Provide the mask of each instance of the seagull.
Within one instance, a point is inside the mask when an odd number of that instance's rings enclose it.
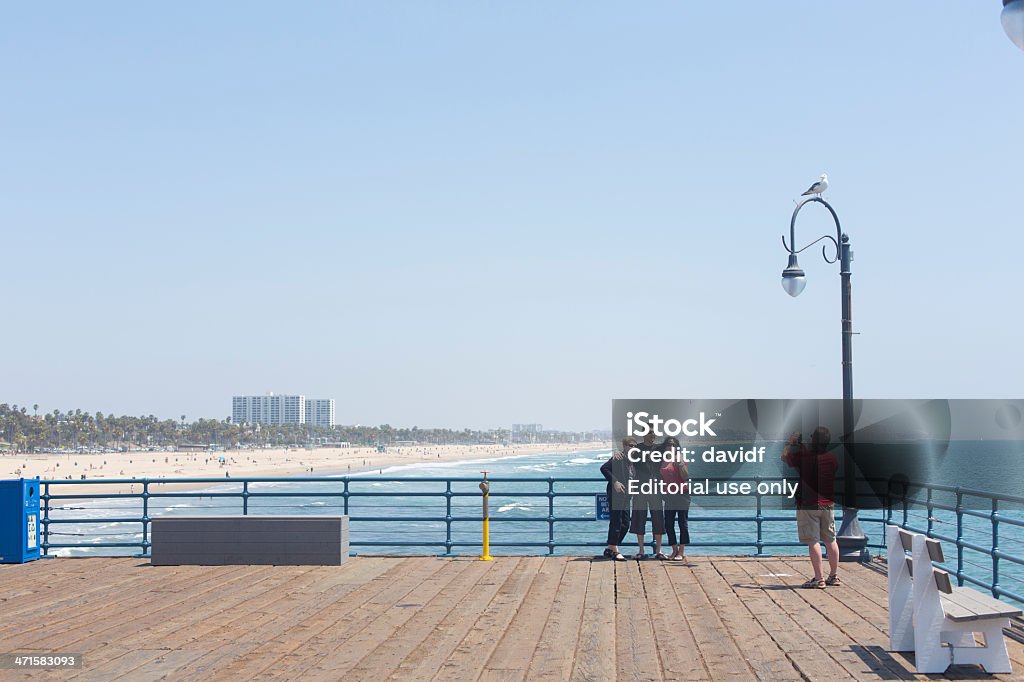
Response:
[[[827,174],[822,174],[818,181],[814,182],[801,196],[806,196],[814,194],[819,198],[824,191],[828,188],[829,184]]]

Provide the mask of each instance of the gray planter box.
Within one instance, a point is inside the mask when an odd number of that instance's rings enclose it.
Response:
[[[347,561],[349,550],[348,516],[240,516],[158,517],[151,521],[151,563],[155,565],[340,565]]]

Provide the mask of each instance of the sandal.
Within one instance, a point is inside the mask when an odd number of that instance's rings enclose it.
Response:
[[[639,561],[646,560],[647,557],[648,556],[642,553],[638,553],[638,554],[632,556],[632,558]]]
[[[839,578],[838,575],[832,574],[825,580],[825,584],[829,586],[842,586],[842,583]]]
[[[678,555],[672,555],[670,558],[671,561],[683,561],[686,559],[682,556]]]
[[[825,589],[826,585],[824,580],[815,578],[811,578],[800,586],[803,589]]]
[[[660,552],[659,552],[654,555],[655,559],[663,561],[668,560],[668,558],[664,553]]]
[[[604,558],[611,559],[615,561],[627,561],[626,557],[620,553],[611,550],[606,548],[603,553]]]

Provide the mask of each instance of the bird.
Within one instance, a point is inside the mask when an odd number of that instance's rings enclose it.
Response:
[[[806,196],[814,194],[819,198],[824,191],[828,188],[829,184],[827,174],[822,174],[818,181],[814,182],[801,196]]]

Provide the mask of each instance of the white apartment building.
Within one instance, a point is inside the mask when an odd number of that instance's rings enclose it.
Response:
[[[324,427],[333,427],[335,424],[335,399],[306,399],[305,404],[305,418],[307,424]]]
[[[511,442],[536,442],[543,430],[542,424],[512,424],[512,431],[510,439]]]
[[[302,395],[277,395],[270,393],[265,395],[253,396],[232,396],[232,422],[237,423],[281,425],[285,424],[307,424],[330,427],[335,426],[335,399],[307,399]]]
[[[262,396],[233,396],[232,401],[232,423],[267,424],[279,425],[288,424],[306,424],[306,398],[301,395],[277,395],[270,393]]]

